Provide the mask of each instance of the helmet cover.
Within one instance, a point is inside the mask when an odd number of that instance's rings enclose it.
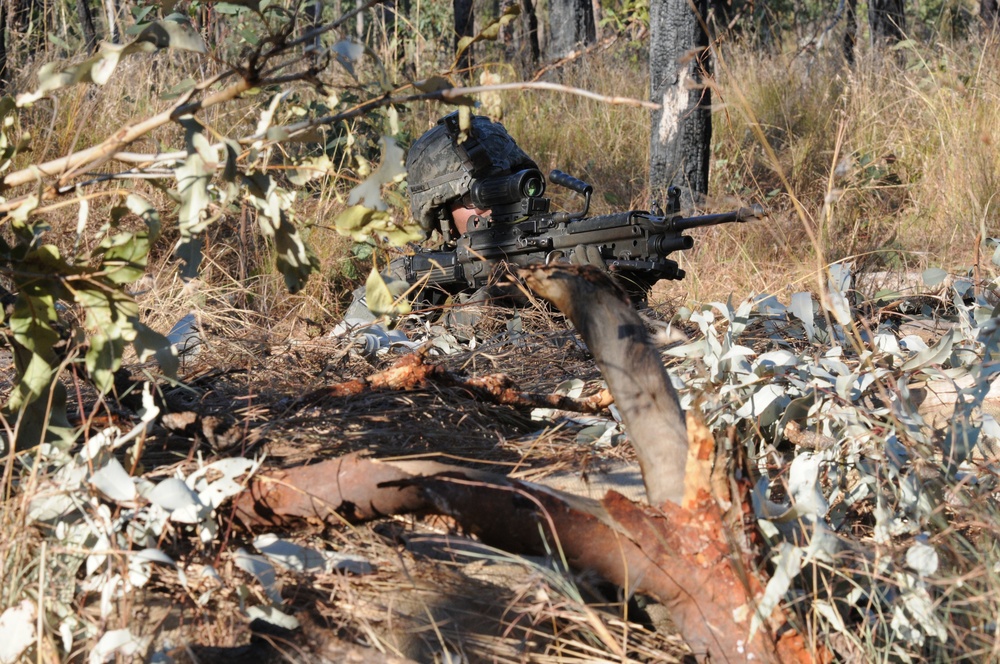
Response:
[[[425,231],[434,227],[440,208],[470,192],[472,180],[512,173],[527,168],[538,167],[518,146],[502,125],[483,116],[473,116],[466,140],[460,144],[457,140],[459,135],[457,113],[452,113],[416,140],[409,150],[406,161],[409,194],[413,216]]]

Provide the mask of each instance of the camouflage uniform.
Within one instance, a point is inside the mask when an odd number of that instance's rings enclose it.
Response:
[[[409,150],[406,161],[408,189],[413,216],[425,231],[439,230],[447,245],[455,239],[450,207],[453,202],[469,194],[474,180],[509,174],[538,166],[516,144],[502,125],[481,116],[473,116],[465,133],[460,127],[456,112],[441,119],[436,126],[417,139]],[[345,316],[345,322],[354,326],[373,322],[375,318],[367,308],[364,291],[362,287],[354,291],[354,299]],[[442,305],[449,295],[427,289],[414,299],[415,308]],[[464,303],[486,302],[493,294],[494,290],[485,288],[470,294],[459,294],[459,300]],[[382,276],[405,280],[406,276],[402,259],[392,260]],[[468,311],[459,310],[449,314],[445,324],[470,325]]]

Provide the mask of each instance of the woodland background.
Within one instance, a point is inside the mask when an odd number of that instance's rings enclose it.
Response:
[[[700,192],[699,211],[716,212],[757,201],[769,210],[766,220],[697,231],[695,248],[680,258],[687,280],[657,285],[650,316],[685,332],[689,343],[664,343],[663,354],[720,441],[749,455],[759,476],[757,521],[769,540],[761,555],[770,605],[788,606],[800,632],[848,661],[995,659],[998,561],[990,388],[996,339],[1000,113],[995,2],[671,2],[550,0],[546,2],[170,2],[7,0],[0,15],[0,175],[0,284],[3,301],[4,496],[0,550],[3,633],[26,635],[1,654],[47,661],[188,657],[187,643],[226,647],[246,644],[248,618],[306,613],[344,642],[418,660],[660,660],[685,653],[671,631],[630,622],[626,596],[597,603],[584,578],[493,550],[490,563],[508,565],[501,582],[430,562],[400,543],[449,531],[449,525],[404,519],[311,532],[268,533],[323,554],[315,569],[273,569],[269,543],[242,532],[227,501],[263,459],[282,468],[363,448],[385,455],[446,454],[531,477],[632,458],[611,418],[584,425],[480,403],[455,389],[392,394],[300,410],[289,405],[305,391],[382,370],[392,356],[364,357],[346,339],[328,338],[357,286],[402,243],[421,240],[408,214],[399,156],[439,116],[459,106],[498,118],[545,172],[556,167],[596,186],[594,213],[647,208],[665,183]],[[455,371],[504,371],[535,391],[594,389],[600,379],[588,354],[568,341],[563,319],[541,308],[494,315],[471,344],[427,330]],[[653,133],[672,61],[691,73],[680,89],[704,106],[676,106],[681,147],[659,145]],[[455,605],[497,595],[472,612],[487,623],[447,630],[430,597],[455,597]],[[170,332],[186,319],[197,321],[201,352],[178,356]],[[790,532],[768,506],[781,505],[837,541]],[[784,433],[790,418],[827,441],[818,449]],[[931,410],[915,394],[951,393]],[[188,424],[157,419],[161,412],[192,413]],[[578,201],[551,188],[557,205],[575,210]]]

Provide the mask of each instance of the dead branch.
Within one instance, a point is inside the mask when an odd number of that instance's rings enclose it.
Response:
[[[594,414],[604,411],[613,401],[610,393],[606,389],[583,399],[555,394],[534,394],[521,391],[515,381],[505,374],[493,374],[477,377],[467,377],[447,369],[443,365],[427,363],[425,353],[418,352],[403,356],[386,369],[366,377],[347,381],[322,388],[310,393],[301,399],[300,405],[310,404],[326,398],[339,398],[357,396],[368,392],[387,391],[407,391],[426,388],[433,384],[444,387],[461,388],[473,393],[477,398],[501,405],[528,408],[544,408]]]
[[[669,500],[679,505],[683,497],[688,446],[684,415],[659,355],[650,340],[644,324],[629,302],[627,296],[607,274],[592,266],[550,265],[523,269],[518,272],[530,288],[553,304],[569,317],[591,351],[607,383],[624,422],[624,427],[637,453],[650,504],[659,505]]]

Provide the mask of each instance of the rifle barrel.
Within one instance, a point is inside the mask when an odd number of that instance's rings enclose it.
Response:
[[[729,212],[676,219],[672,224],[672,229],[682,232],[694,228],[727,223],[744,222],[764,216],[764,210],[759,204]]]

